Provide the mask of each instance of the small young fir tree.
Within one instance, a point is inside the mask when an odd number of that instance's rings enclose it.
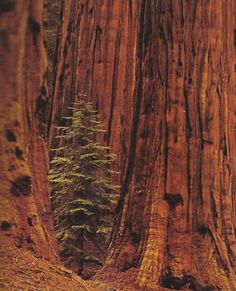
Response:
[[[101,123],[98,119],[98,114],[93,108],[92,103],[85,102],[81,97],[70,109],[72,113],[70,117],[64,117],[69,125],[58,127],[58,133],[57,138],[61,138],[61,146],[53,150],[55,155],[51,163],[52,166],[48,176],[52,186],[52,200],[54,212],[54,219],[57,238],[59,242],[60,251],[62,256],[76,258],[78,266],[78,274],[82,275],[83,269],[83,263],[86,258],[84,242],[98,235],[105,245],[111,231],[111,223],[106,218],[113,208],[117,200],[119,193],[119,186],[112,183],[111,178],[111,167],[116,157],[111,152],[111,148],[100,143],[98,138],[104,131]]]

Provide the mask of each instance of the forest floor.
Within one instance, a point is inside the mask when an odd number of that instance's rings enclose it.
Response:
[[[92,291],[144,291],[144,290],[139,288],[136,284],[137,272],[135,269],[131,269],[125,272],[119,272],[114,268],[110,268],[108,269],[101,269],[92,279],[87,281]]]
[[[11,248],[3,249],[1,247],[0,254],[1,267],[0,272],[0,290],[7,291],[42,291],[46,290],[53,291],[136,291],[140,290],[135,285],[134,280],[135,272],[132,271],[122,276],[114,270],[108,270],[105,272],[101,271],[91,280],[83,280],[71,271],[59,265],[50,263],[44,259],[35,257],[26,251]]]
[[[0,290],[7,291],[86,291],[144,291],[144,289],[140,289],[136,284],[137,272],[134,268],[122,273],[113,268],[106,269],[102,269],[90,280],[83,280],[71,271],[57,264],[53,264],[42,258],[36,258],[29,252],[20,249],[8,247],[0,248]],[[161,291],[167,289],[159,289]]]
[[[1,245],[0,252],[0,290],[9,291],[42,291],[46,290],[59,291],[70,291],[74,290],[83,291],[91,291],[91,289],[86,287],[86,283],[71,271],[57,264],[52,264],[42,258],[36,258],[30,253],[21,249],[6,247],[2,248]]]

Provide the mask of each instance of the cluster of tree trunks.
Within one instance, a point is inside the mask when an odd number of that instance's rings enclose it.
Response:
[[[52,145],[55,126],[58,122],[78,93],[86,93],[88,99],[94,102],[102,117],[107,131],[106,141],[119,157],[122,191],[116,214],[115,223],[107,264],[113,264],[123,271],[132,267],[139,268],[139,284],[155,288],[159,285],[164,287],[177,289],[188,288],[195,290],[233,290],[236,284],[235,269],[236,244],[235,239],[235,193],[236,189],[235,132],[235,73],[234,69],[235,53],[235,1],[185,1],[137,0],[81,1],[64,1],[61,13],[62,21],[58,46],[57,65],[53,100],[52,123],[50,140]]]
[[[236,285],[236,242],[235,238],[236,212],[236,169],[235,118],[236,114],[235,85],[235,59],[236,41],[235,22],[236,4],[234,0],[199,1],[145,0],[132,1],[128,0],[63,0],[62,4],[60,33],[58,42],[57,63],[51,114],[49,140],[52,147],[55,128],[78,93],[86,93],[88,99],[94,101],[107,129],[106,141],[118,155],[122,189],[117,209],[107,265],[116,265],[122,272],[134,266],[139,269],[139,285],[155,288],[160,286],[172,289],[209,290],[234,290]],[[0,126],[1,198],[0,205],[1,239],[54,261],[58,260],[51,218],[47,178],[47,159],[45,143],[41,135],[42,119],[47,101],[47,91],[44,78],[46,59],[43,45],[42,22],[43,0],[2,0],[0,4],[0,89],[1,103]]]

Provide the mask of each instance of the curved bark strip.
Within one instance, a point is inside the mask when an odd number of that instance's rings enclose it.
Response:
[[[88,98],[95,102],[108,132],[107,141],[118,155],[121,174],[122,192],[118,206],[114,230],[107,264],[116,265],[121,271],[134,267],[140,268],[139,284],[156,288],[160,286],[172,289],[213,290],[234,290],[236,284],[235,271],[235,188],[236,159],[235,155],[235,74],[234,70],[235,54],[235,4],[233,0],[200,1],[144,0],[131,1],[127,0],[95,1],[73,1],[67,0],[62,13],[63,22],[58,50],[58,61],[57,76],[55,80],[54,101],[52,113],[53,127],[59,117],[74,97],[74,93],[87,93]],[[52,126],[51,139],[54,135]]]
[[[41,126],[41,115],[47,102],[47,92],[44,80],[44,74],[46,70],[46,55],[43,48],[42,21],[43,1],[38,0],[30,1],[19,1],[7,0],[0,3],[0,95],[1,100],[0,145],[0,159],[1,163],[0,176],[1,183],[0,216],[1,228],[0,232],[1,246],[5,243],[29,250],[38,256],[43,256],[53,262],[58,262],[57,250],[51,217],[49,195],[47,180],[47,153],[44,140],[39,134]]]

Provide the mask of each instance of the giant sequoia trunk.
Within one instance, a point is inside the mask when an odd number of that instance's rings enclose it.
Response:
[[[56,69],[54,89],[52,106],[50,138],[50,146],[54,148],[56,141],[53,139],[55,135],[55,126],[62,124],[62,116],[68,115],[68,108],[72,103],[77,94],[86,94],[86,99],[93,101],[103,120],[107,134],[105,138],[109,144],[112,144],[114,151],[119,155],[120,113],[123,109],[121,104],[123,100],[122,94],[125,69],[125,59],[127,36],[121,44],[122,19],[121,15],[125,12],[126,8],[125,1],[98,1],[72,1],[62,1],[61,12],[61,26],[59,30],[59,37],[56,61]],[[123,51],[122,58],[118,57],[120,56],[121,45]],[[118,89],[118,81],[120,77],[119,87]],[[128,17],[124,21],[128,22]]]
[[[94,100],[108,130],[107,141],[120,158],[119,165],[121,172],[122,193],[118,206],[113,234],[107,264],[114,264],[122,271],[132,267],[140,268],[139,284],[157,288],[158,285],[173,289],[212,290],[234,290],[236,285],[235,268],[236,243],[235,238],[235,220],[236,216],[235,201],[236,182],[235,177],[236,164],[235,157],[235,74],[234,70],[235,50],[235,15],[236,9],[234,0],[222,1],[143,0],[131,1],[81,1],[67,1],[62,12],[63,23],[58,52],[58,65],[55,83],[51,138],[53,138],[53,129],[60,115],[78,92],[87,92],[89,99]]]
[[[8,244],[13,244],[20,248],[29,249],[38,256],[43,256],[53,261],[58,261],[56,243],[53,230],[50,208],[49,194],[47,180],[47,159],[45,143],[38,131],[42,132],[42,115],[47,99],[45,83],[43,78],[46,68],[46,55],[43,48],[42,21],[43,1],[13,1],[8,0],[0,2],[0,40],[0,72],[1,120],[0,124],[1,128],[1,172],[1,197],[0,202],[1,240],[8,240]]]
[[[234,19],[235,8],[234,1],[216,1],[212,2],[206,1],[142,1],[130,7],[138,17],[136,25],[135,44],[135,78],[132,96],[134,106],[132,112],[132,124],[128,152],[123,181],[123,191],[108,262],[115,263],[121,270],[137,265],[140,269],[139,281],[141,285],[160,286],[174,289],[215,290],[234,290],[236,283],[234,259],[236,254],[235,243],[235,136],[234,132],[235,116],[234,84],[235,80],[232,61],[235,53],[233,45]]]
[[[44,112],[47,101],[47,92],[44,78],[46,69],[46,56],[43,45],[42,17],[43,7],[43,0],[1,0],[0,5],[0,134],[0,179],[1,183],[0,196],[0,255],[1,267],[0,290],[88,290],[80,280],[71,272],[59,265],[54,264],[59,262],[56,241],[53,229],[47,178],[47,152],[43,136],[45,136]]]

